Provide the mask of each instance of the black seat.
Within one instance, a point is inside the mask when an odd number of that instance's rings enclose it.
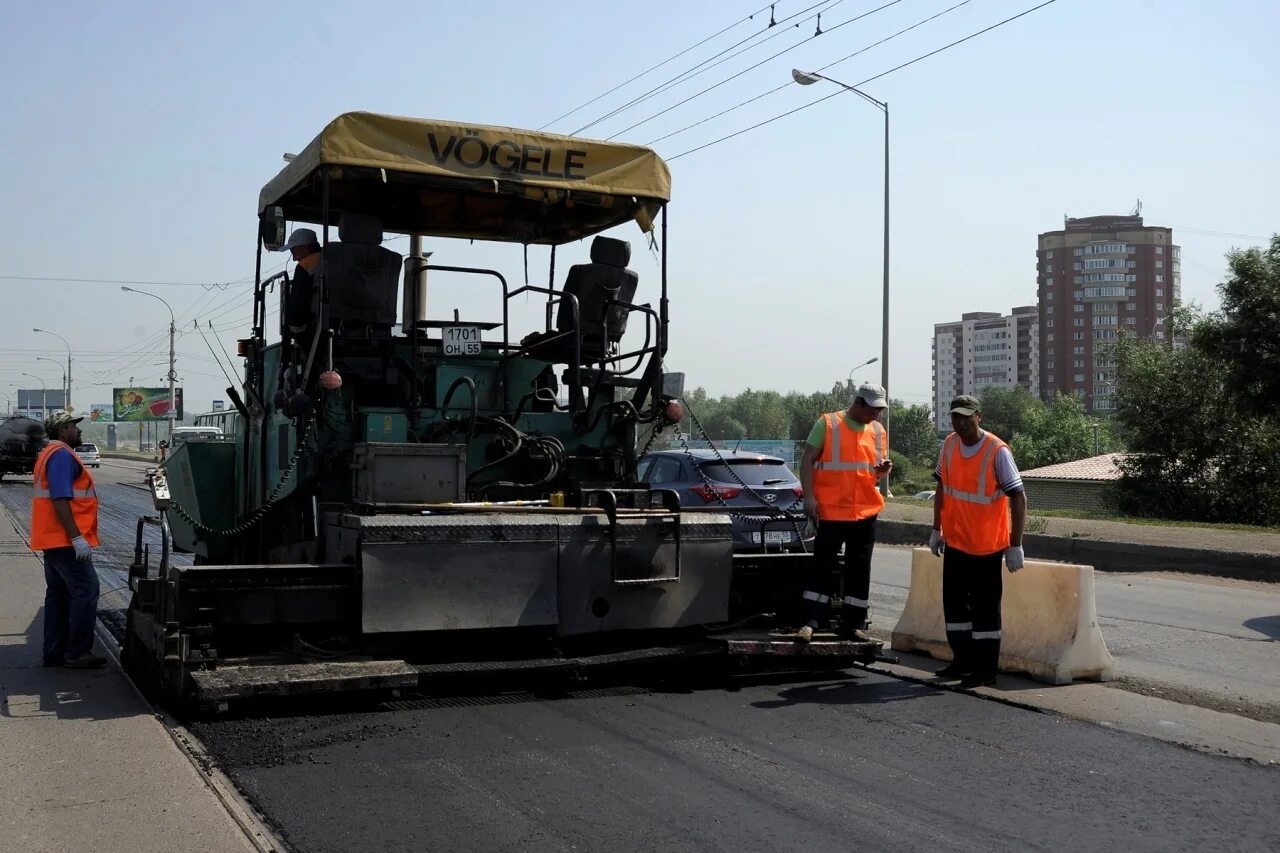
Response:
[[[397,313],[397,300],[402,257],[381,245],[383,237],[381,222],[375,217],[363,214],[343,213],[337,226],[341,242],[328,244],[324,251],[320,268],[328,293],[331,322],[336,326],[355,324],[362,327],[390,327],[395,324]]]
[[[597,360],[613,350],[625,334],[629,312],[625,306],[632,304],[638,285],[638,275],[627,267],[631,252],[630,242],[597,235],[591,246],[591,263],[575,265],[568,272],[563,293],[577,297],[582,341],[582,354],[584,361]],[[570,300],[561,300],[557,315],[557,331],[564,333],[574,331]],[[624,305],[605,305],[610,299]]]

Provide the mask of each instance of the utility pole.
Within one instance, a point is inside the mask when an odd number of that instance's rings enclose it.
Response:
[[[879,100],[853,86],[815,72],[805,72],[798,69],[792,69],[792,79],[800,85],[811,85],[822,79],[857,95],[883,113],[884,121],[883,231],[882,266],[882,327],[881,384],[885,391],[887,404],[890,390],[889,379],[890,259],[890,113],[888,103]],[[881,492],[887,497],[889,493],[889,475],[885,474]],[[882,419],[887,433],[889,429],[890,413],[888,407]],[[886,446],[886,459],[889,450]]]
[[[169,367],[167,377],[168,381],[169,405],[167,414],[169,425],[168,438],[171,443],[176,415],[176,403],[175,384],[176,378],[175,355],[175,341],[176,327],[173,310],[167,301],[157,295],[122,285],[122,291],[136,293],[154,298],[162,302],[170,313],[169,336]]]
[[[56,333],[50,331],[37,328],[33,328],[33,332],[49,334],[58,338],[63,342],[67,349],[67,358],[65,382],[64,408],[68,411],[73,411],[71,399],[72,369],[72,357],[70,345],[66,338]]]
[[[47,387],[43,379],[33,374],[24,372],[22,375],[37,379],[41,383],[42,389],[42,412],[40,420],[42,421],[46,420],[48,416],[47,407]]]

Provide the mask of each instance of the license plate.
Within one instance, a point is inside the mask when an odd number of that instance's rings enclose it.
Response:
[[[764,534],[764,544],[774,544],[787,543],[791,541],[792,535],[789,531],[766,531]],[[751,539],[754,544],[761,544],[761,532],[751,532]]]
[[[473,326],[451,326],[443,328],[444,356],[474,356],[481,354],[481,331],[479,327]]]

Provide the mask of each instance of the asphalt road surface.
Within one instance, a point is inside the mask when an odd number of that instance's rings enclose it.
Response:
[[[307,713],[203,721],[191,726],[213,756],[295,849],[304,851],[449,850],[761,851],[1114,849],[1119,850],[1280,850],[1280,771],[1192,751],[1143,737],[869,673],[848,677],[800,680],[756,679],[726,684],[720,679],[600,685],[549,694],[491,691],[477,695],[415,697],[379,704],[313,707]],[[142,466],[106,464],[101,471],[104,546],[98,560],[105,581],[132,554],[132,516],[147,509],[147,494],[135,488]],[[1209,635],[1237,618],[1228,611],[1164,608],[1147,592],[1125,618],[1196,622]],[[22,521],[30,486],[0,483],[0,498]],[[885,548],[877,557],[877,578],[890,579],[881,565],[903,552]]]
[[[746,851],[955,850],[1280,850],[1280,823],[1275,818],[1280,772],[1086,724],[872,674],[852,678],[667,692],[657,689],[600,690],[558,699],[514,695],[398,703],[373,712],[270,719],[225,720],[195,725],[194,731],[291,844],[304,851]]]

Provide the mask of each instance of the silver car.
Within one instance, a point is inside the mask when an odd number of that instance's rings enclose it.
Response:
[[[87,467],[100,468],[101,464],[101,459],[99,451],[95,444],[89,443],[84,443],[77,447],[74,451],[82,464]]]

